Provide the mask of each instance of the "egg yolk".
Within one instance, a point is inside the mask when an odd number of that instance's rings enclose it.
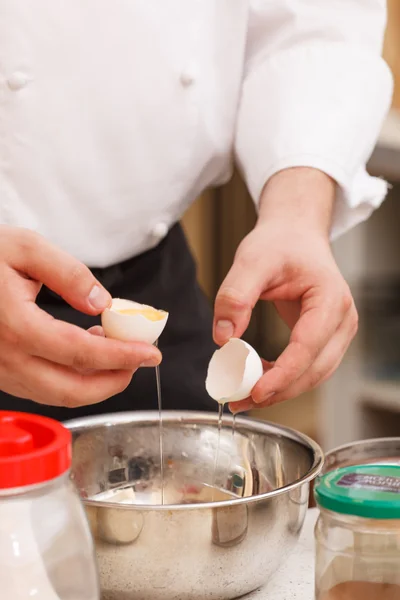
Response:
[[[137,315],[141,315],[151,321],[158,321],[164,319],[165,313],[152,308],[136,309],[119,309],[117,312],[121,314],[130,316]]]

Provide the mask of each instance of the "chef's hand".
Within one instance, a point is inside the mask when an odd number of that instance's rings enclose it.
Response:
[[[111,303],[111,297],[83,264],[51,244],[39,235],[27,230],[0,225],[0,389],[10,394],[44,404],[72,407],[100,402],[125,389],[129,383],[135,370],[140,366],[153,366],[159,363],[161,358],[160,352],[153,346],[140,343],[126,343],[108,339],[101,335],[101,328],[94,328],[91,332],[55,319],[38,307],[35,300],[43,283],[76,309],[90,315],[98,315]]]
[[[230,408],[235,412],[268,405],[295,397],[322,383],[336,370],[357,330],[357,312],[348,286],[340,273],[332,255],[329,240],[329,231],[335,192],[335,183],[319,170],[297,168],[280,172],[271,179],[264,190],[257,225],[239,246],[232,267],[220,289],[215,303],[214,339],[221,346],[231,337],[240,337],[248,326],[253,307],[259,299],[273,302],[280,316],[292,330],[288,346],[274,363],[265,363],[265,373],[253,389],[251,398],[232,404]]]

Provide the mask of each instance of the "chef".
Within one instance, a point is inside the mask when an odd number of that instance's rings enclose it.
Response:
[[[365,168],[391,100],[392,77],[381,55],[386,16],[384,0],[338,0],[329,3],[304,0],[83,0],[78,2],[0,0],[0,390],[0,408],[40,413],[60,420],[90,414],[156,407],[154,365],[161,363],[163,406],[167,409],[206,409],[214,406],[204,388],[207,364],[215,348],[244,333],[257,300],[271,301],[292,331],[289,344],[274,364],[266,364],[266,373],[254,389],[251,398],[239,404],[239,410],[292,398],[324,381],[339,364],[358,327],[353,298],[333,259],[329,241],[366,218],[385,198],[387,183],[368,175]],[[258,223],[241,244],[212,311],[197,284],[194,264],[179,222],[187,207],[207,188],[228,181],[234,161],[239,165],[258,210]],[[169,311],[170,317],[158,347],[104,338],[98,319],[113,297],[127,298]]]

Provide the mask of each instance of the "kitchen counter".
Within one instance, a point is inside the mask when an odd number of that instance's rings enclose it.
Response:
[[[246,596],[246,600],[313,600],[314,596],[314,527],[318,513],[317,509],[309,509],[304,525],[303,530],[296,548],[286,564],[280,569],[266,587]]]

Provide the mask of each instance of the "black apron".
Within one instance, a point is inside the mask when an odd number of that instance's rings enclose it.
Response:
[[[157,247],[141,255],[114,266],[103,269],[91,269],[95,276],[113,296],[132,300],[168,311],[169,319],[159,341],[159,347],[164,357],[160,367],[163,410],[216,410],[215,402],[210,399],[205,389],[205,380],[208,362],[216,347],[212,339],[212,312],[208,301],[197,283],[195,265],[181,227],[177,223]],[[70,409],[38,404],[0,392],[0,409],[22,411],[47,416],[61,421],[84,416],[135,410],[153,410],[157,408],[155,368],[141,368],[135,374],[131,383],[125,391],[99,404]],[[37,304],[57,319],[69,322],[86,329],[100,323],[100,318],[85,315],[72,308],[57,295],[43,287],[37,298]]]

